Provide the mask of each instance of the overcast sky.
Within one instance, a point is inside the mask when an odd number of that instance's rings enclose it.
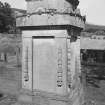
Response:
[[[105,0],[79,0],[80,2],[79,8],[81,9],[82,14],[87,16],[87,22],[94,24],[101,25],[105,25]],[[0,1],[5,2],[7,2],[14,8],[26,9],[26,4],[25,0],[0,0]]]

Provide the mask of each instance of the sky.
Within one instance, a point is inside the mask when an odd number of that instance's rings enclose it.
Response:
[[[80,2],[79,6],[77,7],[80,8],[82,15],[86,15],[87,21],[89,23],[99,25],[105,25],[105,0],[79,0]],[[0,0],[1,1],[3,2],[7,2],[12,6],[10,7],[22,9],[26,9],[26,4],[25,0]]]

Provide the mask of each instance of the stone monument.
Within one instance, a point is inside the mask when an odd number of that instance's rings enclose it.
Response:
[[[27,4],[27,14],[17,17],[17,27],[19,27],[22,31],[22,43],[23,47],[22,54],[22,85],[18,99],[20,104],[25,105],[82,105],[83,103],[83,89],[81,81],[80,59],[80,38],[79,38],[81,30],[84,28],[85,20],[85,18],[81,16],[80,12],[77,8],[79,1],[77,0],[26,0]]]

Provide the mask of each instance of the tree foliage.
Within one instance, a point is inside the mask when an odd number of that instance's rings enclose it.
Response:
[[[76,9],[79,4],[79,0],[66,0],[69,2],[73,5],[73,9]]]
[[[14,18],[12,10],[9,4],[5,2],[6,3],[2,3],[0,0],[0,33],[5,33],[3,32],[8,33],[10,33],[11,32],[11,28],[12,30],[15,26],[15,18]]]

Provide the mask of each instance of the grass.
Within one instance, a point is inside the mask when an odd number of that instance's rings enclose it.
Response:
[[[0,62],[0,92],[11,94],[18,94],[19,88],[20,88],[21,76],[21,67],[15,66],[17,65],[16,58],[15,56],[9,56],[8,58],[8,62],[7,63],[3,62]]]
[[[85,93],[86,99],[87,101],[91,100],[95,103],[97,104],[95,105],[105,105],[105,79],[103,78],[93,78],[96,77],[100,77],[104,75],[105,75],[105,67],[95,67],[89,66],[91,67],[88,66],[83,67],[81,68],[88,71],[87,75],[88,74],[87,76],[88,80],[87,78],[86,89]]]
[[[101,25],[97,25],[91,24],[86,23],[86,30],[91,29],[96,29],[101,30],[105,30],[105,26]]]

